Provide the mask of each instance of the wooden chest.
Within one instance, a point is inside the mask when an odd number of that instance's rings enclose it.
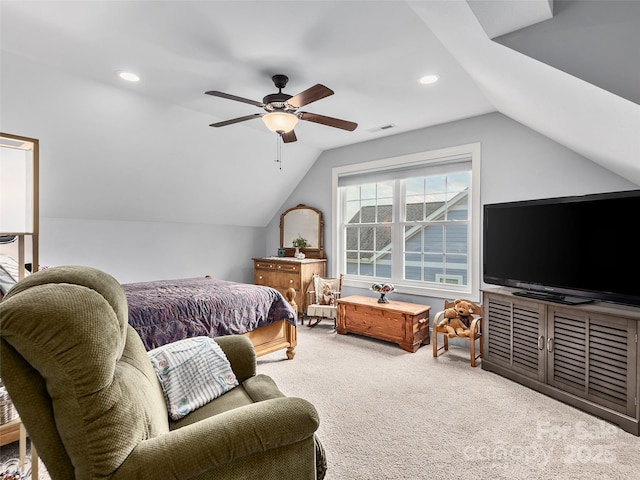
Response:
[[[265,258],[254,258],[254,284],[269,286],[274,288],[284,295],[287,289],[294,288],[296,292],[295,302],[297,303],[299,315],[305,314],[307,307],[307,301],[305,293],[311,281],[313,274],[316,273],[324,277],[326,274],[326,259],[299,259],[291,257],[269,257]]]
[[[400,347],[409,352],[416,352],[422,343],[430,344],[429,325],[429,316],[430,306],[396,301],[390,301],[386,304],[379,304],[377,298],[354,295],[337,300],[338,308],[337,333],[344,334],[351,332],[397,343]]]

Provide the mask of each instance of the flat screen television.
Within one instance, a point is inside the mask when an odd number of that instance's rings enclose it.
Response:
[[[596,300],[640,306],[640,235],[636,232],[640,221],[640,190],[483,205],[483,279],[485,283],[517,288],[514,294],[568,304],[578,304]]]

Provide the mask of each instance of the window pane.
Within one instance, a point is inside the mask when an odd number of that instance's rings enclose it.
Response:
[[[349,223],[360,223],[360,200],[356,201],[350,201],[346,202],[345,214],[346,222]]]
[[[369,184],[361,185],[360,192],[361,199],[374,200],[376,197],[376,185],[374,182],[373,184]]]
[[[460,224],[458,225],[447,225],[445,228],[446,235],[445,240],[445,253],[467,253],[467,224]]]
[[[362,223],[373,223],[376,221],[375,214],[376,211],[375,200],[363,200],[360,214]]]
[[[377,222],[382,223],[387,223],[392,222],[392,204],[387,204],[385,205],[378,205],[378,211]]]
[[[423,279],[430,282],[436,282],[436,274],[442,274],[444,271],[444,255],[440,254],[430,254],[424,256],[424,260]]]
[[[385,253],[377,258],[376,263],[376,272],[375,276],[383,278],[391,278],[391,254]]]
[[[375,250],[379,251],[386,250],[390,250],[392,242],[392,227],[377,227],[376,229]]]
[[[445,264],[444,265],[444,276],[450,280],[446,283],[454,283],[451,279],[457,279],[458,284],[466,285],[468,280],[468,259],[467,255],[447,255]]]
[[[394,181],[388,181],[386,182],[382,182],[377,184],[377,199],[387,199],[391,200],[393,198],[394,186]]]
[[[405,279],[418,281],[422,280],[422,255],[418,254],[405,254],[405,271],[404,275]]]
[[[348,227],[345,229],[346,237],[346,249],[349,251],[353,251],[359,249],[359,239],[358,241],[359,228],[355,227]]]
[[[362,250],[373,251],[374,249],[374,243],[375,227],[363,227],[359,229],[360,233],[360,238],[358,246],[358,250]]]
[[[418,178],[410,178],[406,180],[405,184],[406,194],[407,198],[408,198],[414,195],[421,197],[423,196],[425,187],[424,180],[423,176]]]
[[[448,192],[460,192],[467,191],[470,186],[470,172],[466,171],[464,172],[459,172],[448,174],[447,187]]]
[[[360,198],[360,186],[351,186],[347,187],[343,187],[345,188],[345,199],[348,201],[359,200]]]
[[[357,252],[347,252],[346,257],[346,270],[347,274],[352,275],[359,275],[359,264],[358,260],[359,256]]]
[[[446,183],[447,175],[436,175],[434,176],[430,176],[425,178],[426,182],[426,190],[429,194],[438,193],[442,193],[446,192]]]
[[[449,203],[447,213],[447,220],[468,220],[468,198],[466,194],[460,194],[451,201]]]
[[[405,238],[405,252],[422,252],[422,235],[423,227],[419,226],[406,226],[404,240]]]
[[[414,196],[407,196],[406,201],[406,205],[405,210],[406,212],[405,217],[406,221],[420,221],[424,220],[424,196],[412,195]]]
[[[424,228],[424,237],[423,252],[443,252],[443,239],[444,225],[430,225]]]
[[[360,252],[359,260],[360,274],[362,276],[374,276],[373,263],[373,252]]]

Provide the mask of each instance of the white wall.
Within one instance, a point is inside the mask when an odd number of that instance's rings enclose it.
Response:
[[[637,185],[624,179],[570,150],[499,113],[493,113],[481,116],[384,138],[324,152],[282,207],[281,212],[301,202],[322,210],[325,222],[324,243],[330,270],[333,252],[331,238],[332,209],[331,190],[331,169],[335,167],[476,142],[481,142],[481,204],[509,201],[637,189]],[[273,252],[279,245],[279,214],[271,220],[266,230],[266,250]],[[431,304],[436,308],[442,306],[442,299],[432,299],[394,293],[394,299]],[[353,289],[345,288],[345,294],[355,293],[368,294]],[[332,275],[339,273],[328,271]]]
[[[123,283],[152,280],[197,277],[207,275],[226,280],[253,283],[253,266],[252,257],[264,256],[264,229],[255,227],[220,226],[172,223],[109,221],[41,218],[40,261],[41,265],[87,265],[102,269]]]

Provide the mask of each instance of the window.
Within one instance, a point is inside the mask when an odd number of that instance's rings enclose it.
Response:
[[[373,282],[382,281],[394,283],[399,292],[448,298],[465,295],[469,298],[479,298],[479,191],[475,184],[479,178],[479,143],[464,146],[354,165],[334,168],[334,219],[333,230],[335,250],[334,270],[345,274],[345,285],[368,288]]]

